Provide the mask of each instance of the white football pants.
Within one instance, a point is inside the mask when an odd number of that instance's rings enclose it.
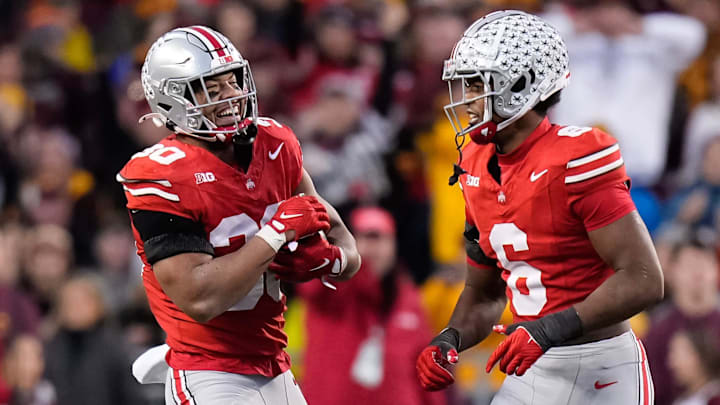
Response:
[[[654,389],[644,347],[632,332],[627,332],[621,335],[600,341],[577,345],[555,347],[550,349],[520,377],[513,375],[508,376],[492,401],[490,405],[603,405],[607,404],[620,405],[652,405],[654,401]]]
[[[165,386],[165,405],[211,405],[215,404],[234,405],[308,405],[290,370],[273,378],[256,375],[245,375],[216,371],[207,371],[175,370],[171,368],[168,371]]]

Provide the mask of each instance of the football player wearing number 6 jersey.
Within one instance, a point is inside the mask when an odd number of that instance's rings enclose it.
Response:
[[[495,366],[508,375],[491,404],[653,404],[653,386],[643,346],[629,328],[627,319],[663,298],[662,272],[648,233],[629,196],[630,183],[616,139],[595,128],[555,125],[545,116],[549,107],[556,103],[569,78],[567,49],[556,30],[538,17],[518,11],[494,12],[472,23],[444,63],[443,79],[449,83],[450,103],[444,108],[455,130],[460,157],[450,181],[461,185],[466,205],[467,280],[448,325],[419,356],[416,366],[421,384],[428,390],[442,389],[453,383],[451,364],[457,362],[459,352],[476,344],[494,331],[508,335],[490,356],[486,368],[488,372]],[[515,320],[511,325],[495,325],[508,301]],[[472,141],[463,148],[466,136]]]
[[[255,88],[248,63],[224,36],[208,27],[194,26],[171,30],[151,46],[142,69],[142,84],[153,113],[145,117],[173,132],[159,143],[134,155],[116,177],[125,190],[138,252],[144,263],[143,280],[152,312],[167,335],[167,346],[154,348],[138,358],[132,372],[140,382],[165,382],[166,404],[199,404],[300,405],[306,402],[291,373],[284,325],[285,298],[280,289],[280,279],[349,279],[361,265],[354,240],[334,209],[316,194],[312,181],[303,168],[301,148],[292,130],[272,119],[258,117]],[[268,272],[268,265],[283,255],[293,255],[292,266],[276,274]],[[289,242],[305,239],[297,251],[286,248]]]

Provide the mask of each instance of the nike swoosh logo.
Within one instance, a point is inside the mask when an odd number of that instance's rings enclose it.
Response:
[[[604,384],[600,384],[599,380],[598,382],[597,380],[594,385],[595,389],[601,389],[617,383],[619,381],[615,381],[608,383]]]
[[[268,152],[270,160],[275,160],[278,156],[283,146],[284,146],[284,142],[282,142],[274,152]]]
[[[530,178],[531,182],[535,182],[537,180],[549,171],[546,169],[537,174],[533,171],[531,174]]]
[[[283,219],[290,219],[299,217],[303,215],[304,214],[293,214],[289,215],[284,212],[280,214],[280,218]]]
[[[324,258],[324,262],[320,265],[309,270],[310,272],[318,270],[326,266],[330,263],[330,260],[328,258]]]

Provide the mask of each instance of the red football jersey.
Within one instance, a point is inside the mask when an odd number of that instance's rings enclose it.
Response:
[[[613,137],[599,130],[587,127],[565,127],[553,125],[545,118],[535,131],[514,151],[508,154],[497,154],[502,181],[499,185],[488,170],[488,162],[496,153],[495,144],[481,145],[473,143],[464,148],[463,168],[468,172],[460,177],[466,205],[466,220],[480,231],[478,242],[487,257],[497,262],[507,286],[506,292],[516,321],[532,320],[564,309],[583,300],[609,277],[613,274],[613,269],[604,262],[595,251],[588,237],[586,223],[590,222],[604,226],[631,212],[635,208],[629,197],[604,212],[593,212],[591,222],[585,209],[580,213],[576,203],[596,192],[605,190],[609,192],[620,184],[629,184],[617,142]]]
[[[130,210],[160,211],[188,218],[203,225],[208,241],[212,244],[216,257],[238,250],[274,215],[280,202],[290,197],[298,186],[302,177],[302,157],[299,143],[292,130],[267,117],[258,120],[258,133],[253,146],[253,158],[246,174],[226,164],[206,149],[178,141],[173,134],[157,144],[134,155],[117,176],[123,185]],[[198,323],[181,311],[162,290],[146,257],[139,233],[133,228],[138,253],[144,263],[143,280],[152,312],[167,335],[167,342],[171,349],[167,359],[170,366],[177,369],[226,371],[236,373],[275,376],[289,369],[289,357],[283,350],[287,344],[287,337],[283,330],[284,323],[285,299],[276,278],[265,273],[246,297],[224,313],[206,323]]]

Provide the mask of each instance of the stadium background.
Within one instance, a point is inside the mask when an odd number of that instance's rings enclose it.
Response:
[[[433,334],[444,326],[462,286],[464,259],[461,240],[464,215],[460,190],[446,186],[456,156],[450,128],[441,110],[446,98],[446,86],[440,79],[442,63],[468,23],[490,11],[511,7],[544,14],[562,33],[570,49],[572,81],[551,117],[562,123],[600,126],[618,137],[633,184],[632,195],[654,238],[666,275],[666,302],[632,320],[636,333],[645,338],[650,356],[670,350],[665,337],[690,324],[710,329],[706,343],[711,362],[720,351],[717,263],[700,255],[678,256],[677,245],[691,242],[705,252],[717,251],[716,235],[720,225],[720,3],[714,0],[559,1],[515,0],[305,0],[106,0],[8,0],[0,2],[0,385],[0,403],[37,404],[90,404],[99,392],[113,392],[119,403],[161,403],[162,387],[139,387],[129,376],[130,361],[144,349],[163,341],[145,302],[121,187],[113,179],[131,154],[160,140],[167,132],[136,120],[148,111],[138,74],[148,47],[159,35],[179,25],[208,24],[227,35],[250,62],[258,90],[260,112],[292,127],[303,144],[305,163],[319,190],[346,217],[357,206],[378,205],[390,210],[397,224],[398,258],[417,286]],[[484,361],[499,339],[493,338],[461,356],[457,386],[449,396],[450,404],[486,404],[503,376],[484,374]],[[290,350],[298,379],[314,378],[303,371],[306,305],[288,285]],[[655,386],[685,388],[663,361],[655,362],[652,373],[665,373]],[[717,379],[714,368],[697,366],[699,375]],[[668,325],[667,316],[679,316],[680,321]],[[658,404],[672,402],[658,394]]]

